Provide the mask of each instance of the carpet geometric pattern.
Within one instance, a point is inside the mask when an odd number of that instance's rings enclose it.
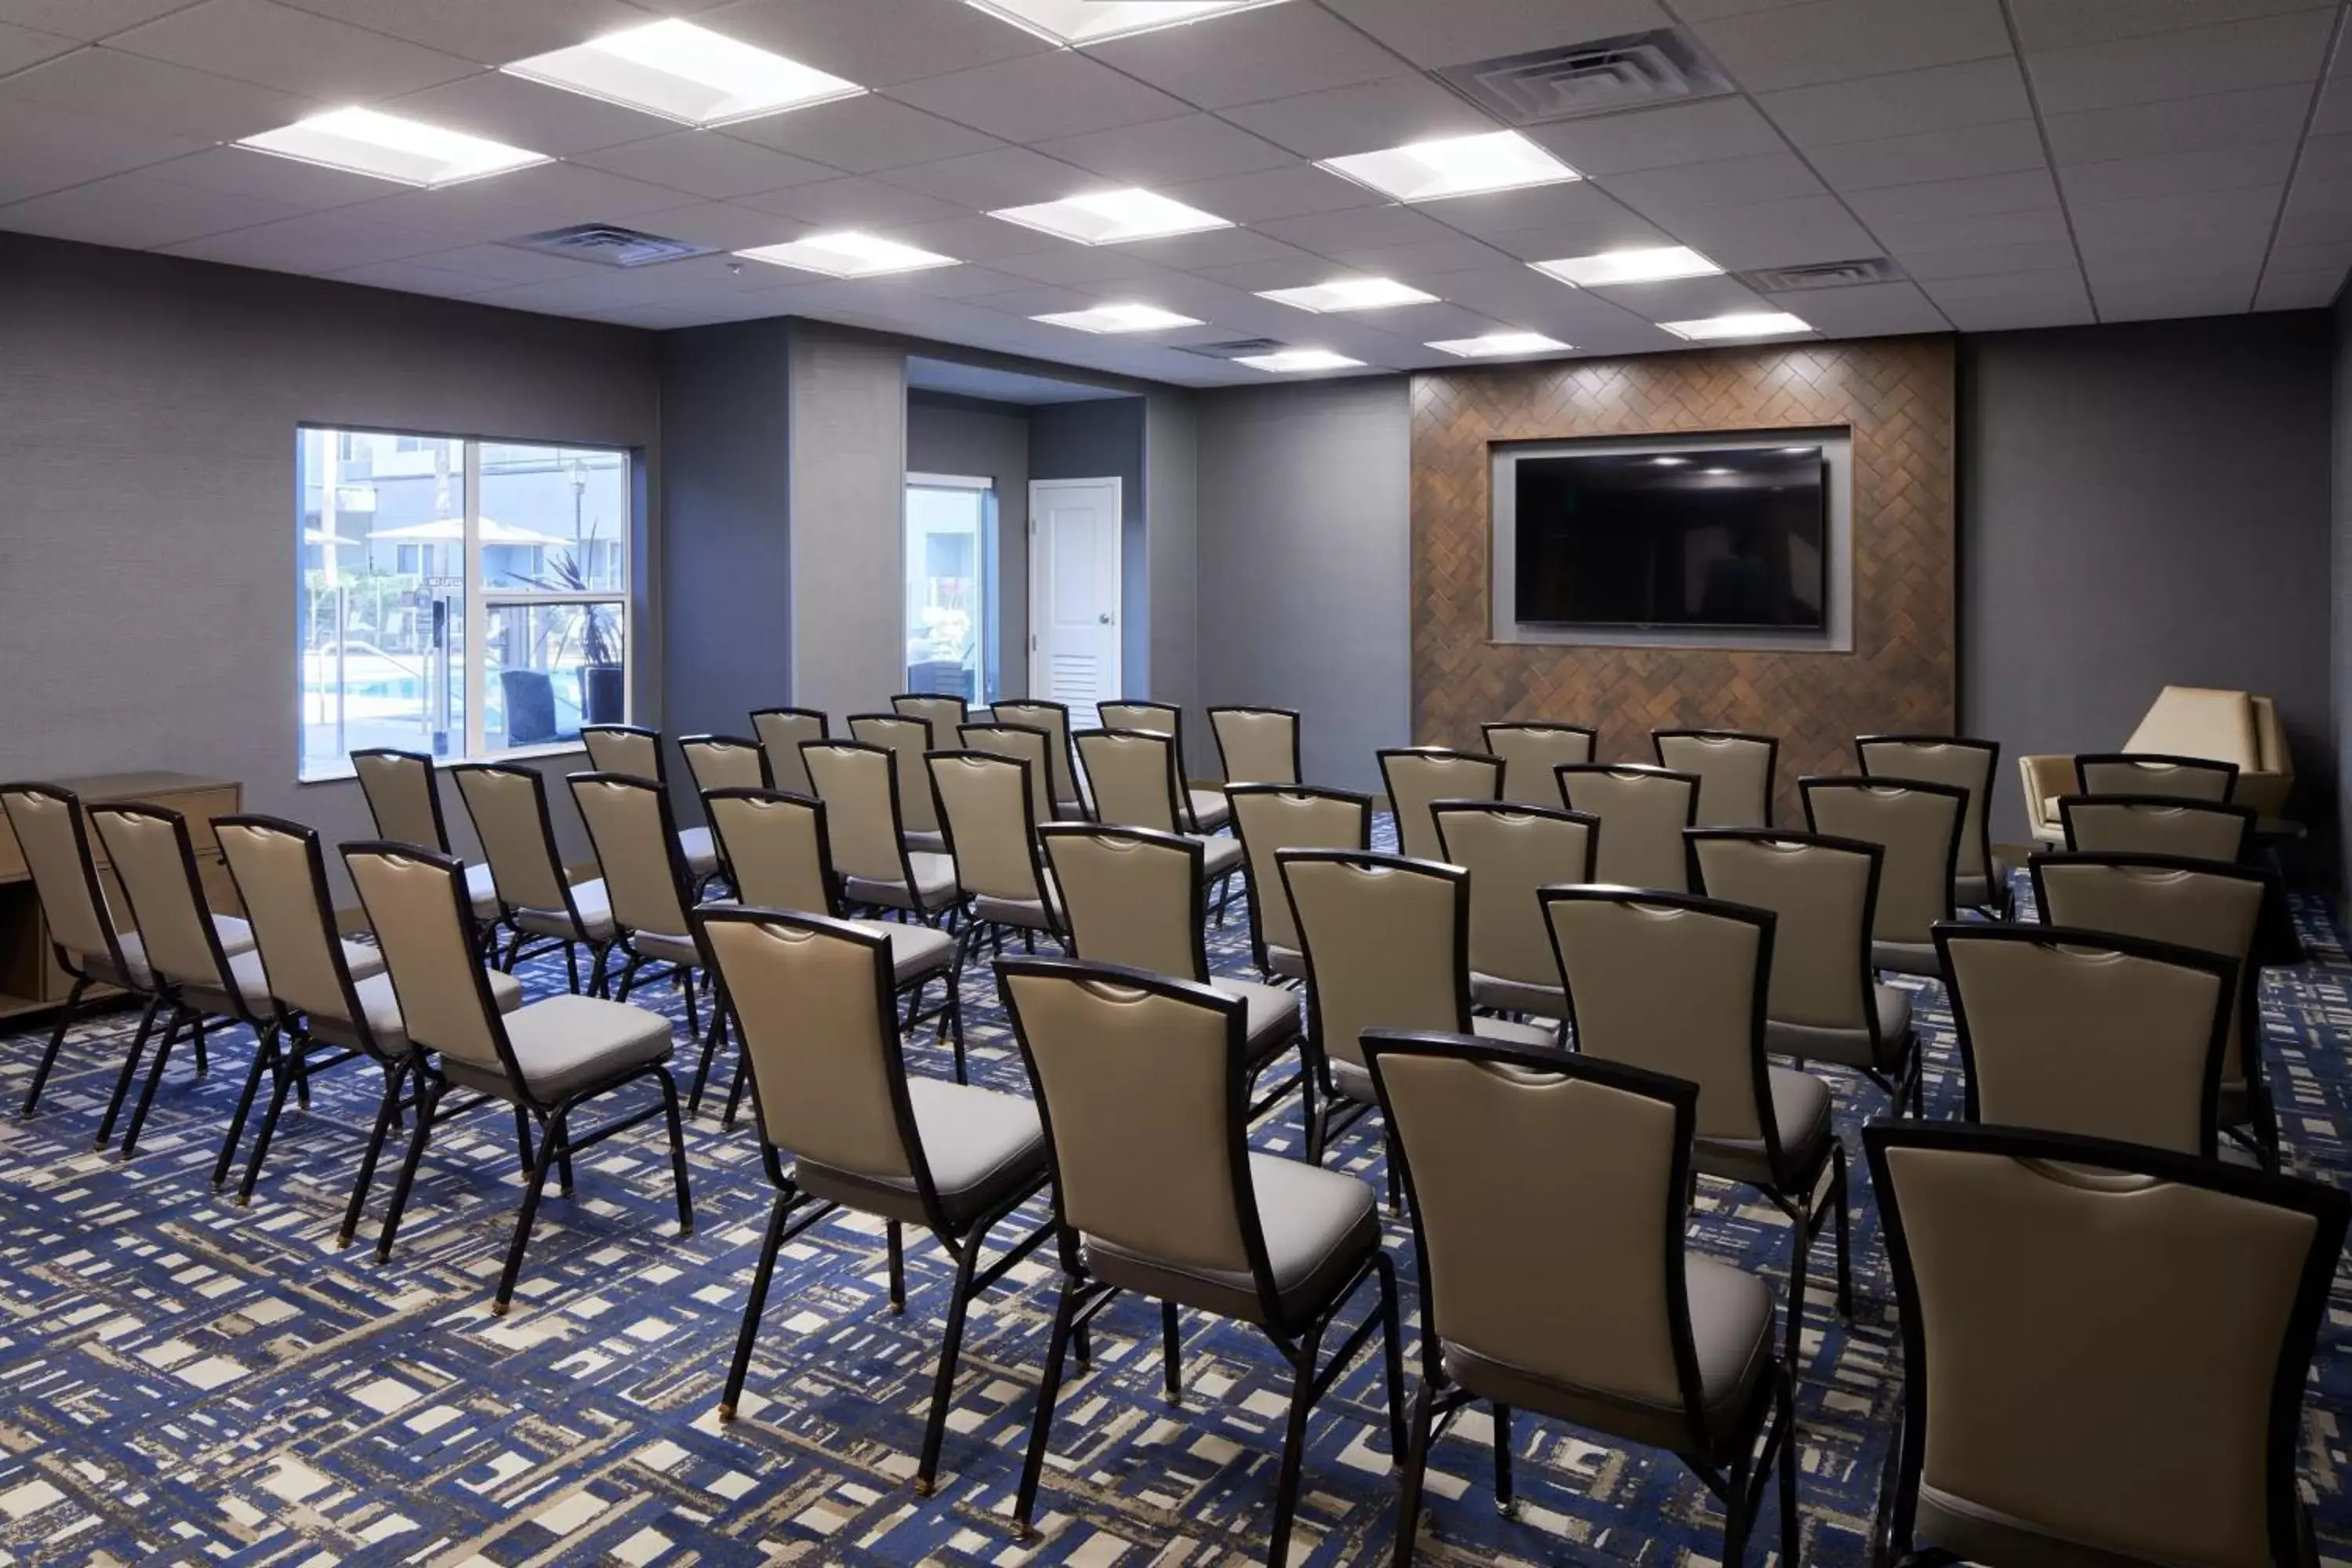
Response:
[[[1007,1526],[1055,1296],[1048,1248],[975,1305],[935,1498],[910,1489],[949,1270],[910,1231],[908,1312],[888,1314],[881,1227],[842,1215],[809,1231],[781,1260],[739,1420],[722,1427],[714,1414],[771,1196],[748,1121],[729,1133],[709,1111],[688,1126],[697,1234],[677,1238],[659,1120],[584,1156],[574,1199],[548,1195],[510,1317],[487,1310],[520,1184],[507,1120],[485,1112],[436,1133],[390,1264],[332,1242],[375,1100],[373,1075],[331,1074],[307,1113],[289,1110],[251,1207],[214,1194],[207,1174],[247,1059],[239,1031],[219,1034],[208,1080],[175,1065],[133,1163],[89,1148],[133,1014],[113,1012],[75,1030],[37,1118],[0,1121],[0,1563],[690,1563],[1206,1564],[1259,1561],[1281,1443],[1287,1368],[1251,1329],[1184,1314],[1185,1403],[1160,1396],[1157,1311],[1124,1298],[1097,1321],[1095,1370],[1065,1383],[1038,1516],[1044,1539],[1024,1549]],[[1524,1416],[1516,1426],[1520,1511],[1507,1521],[1492,1509],[1485,1415],[1472,1409],[1434,1450],[1419,1561],[1443,1564],[1712,1562],[1721,1542],[1715,1502],[1674,1458]],[[1800,1409],[1804,1556],[1833,1568],[1860,1563],[1899,1384],[1887,1271],[1864,1167],[1854,1163],[1855,1320],[1849,1327],[1829,1307],[1827,1236],[1813,1258]],[[2341,1182],[2352,1157],[2352,962],[2317,904],[2299,910],[2314,962],[2268,983],[2263,1007],[2284,1136],[2302,1173]],[[1385,1561],[1396,1493],[1376,1355],[1364,1356],[1315,1411],[1293,1564]],[[2305,1481],[2326,1556],[2352,1556],[2352,1501],[2343,1490],[2352,1295],[2341,1273],[2304,1422]],[[1761,1200],[1703,1182],[1694,1244],[1780,1284],[1789,1230]],[[1025,1089],[991,975],[976,965],[964,1001],[976,1080]],[[1958,1111],[1955,1057],[1940,991],[1922,988],[1932,1112]],[[0,1036],[0,1100],[21,1098],[41,1037]],[[1884,1101],[1859,1079],[1833,1080],[1848,1148]],[[1406,1293],[1408,1372],[1418,1364],[1409,1226],[1383,1219]],[[1220,971],[1247,972],[1246,922],[1240,902],[1211,946]],[[1377,1140],[1352,1133],[1334,1159],[1378,1184]],[[1269,1152],[1302,1147],[1295,1104],[1257,1135]],[[928,1032],[909,1051],[915,1071],[948,1071]],[[1768,1561],[1779,1527],[1768,1502],[1748,1560]],[[561,963],[526,964],[534,994],[561,987]]]

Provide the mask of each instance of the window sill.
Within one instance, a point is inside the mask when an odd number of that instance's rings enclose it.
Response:
[[[436,769],[478,763],[499,763],[523,762],[573,753],[585,754],[584,744],[575,740],[514,748],[480,757],[458,756],[435,759]],[[298,787],[351,782],[356,778],[355,771],[347,766],[332,772],[299,775],[296,781]]]

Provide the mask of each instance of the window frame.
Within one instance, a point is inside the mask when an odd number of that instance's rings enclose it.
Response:
[[[643,468],[637,447],[615,443],[416,430],[394,426],[299,421],[296,426],[295,539],[298,607],[301,592],[303,508],[302,438],[316,431],[331,438],[340,461],[349,458],[353,436],[460,444],[465,500],[461,544],[464,732],[456,754],[435,758],[437,764],[523,761],[583,752],[585,745],[577,736],[505,748],[489,745],[486,721],[489,621],[495,609],[572,606],[614,606],[620,619],[622,723],[635,723],[639,546],[644,521]],[[483,587],[483,448],[487,447],[536,447],[553,450],[617,455],[621,458],[626,520],[624,536],[618,540],[619,586],[573,592]],[[331,768],[307,771],[302,713],[304,651],[297,621],[295,780],[297,786],[345,782],[357,776],[347,751]]]

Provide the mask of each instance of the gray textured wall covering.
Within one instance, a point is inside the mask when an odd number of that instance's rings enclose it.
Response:
[[[829,331],[814,323],[793,323],[790,391],[793,686],[795,702],[836,716],[887,710],[889,697],[903,688],[902,553],[906,407],[903,351],[896,345]]]

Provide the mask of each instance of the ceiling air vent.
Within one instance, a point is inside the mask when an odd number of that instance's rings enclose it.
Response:
[[[1863,258],[1748,270],[1736,275],[1740,280],[1758,291],[1770,293],[1803,291],[1905,280],[1907,275],[1899,265],[1885,258]]]
[[[1185,351],[1208,357],[1228,361],[1278,352],[1291,346],[1283,341],[1261,337],[1196,345],[1182,345]]]
[[[1618,36],[1449,68],[1436,73],[1457,89],[1513,124],[1535,124],[1713,97],[1736,90],[1730,80],[1680,32],[1668,28]]]
[[[510,247],[563,257],[571,259],[617,268],[634,268],[714,253],[717,248],[643,232],[614,225],[591,223],[537,233],[504,242]]]

